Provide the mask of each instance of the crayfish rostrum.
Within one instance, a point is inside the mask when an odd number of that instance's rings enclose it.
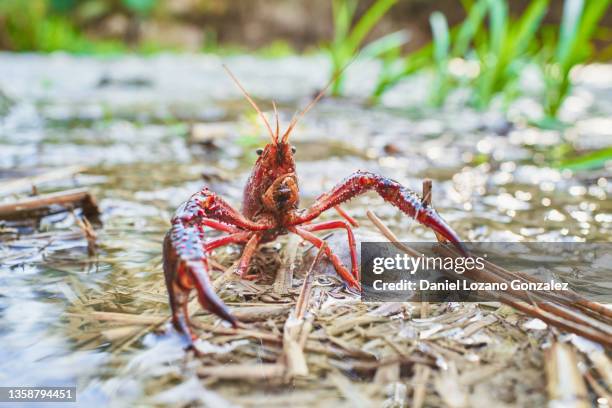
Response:
[[[280,235],[292,233],[322,249],[337,272],[351,288],[360,289],[359,269],[355,240],[352,229],[358,224],[338,206],[365,192],[374,191],[401,211],[434,231],[443,238],[462,248],[460,241],[457,235],[429,204],[424,203],[418,195],[392,179],[366,171],[357,171],[347,177],[331,190],[319,196],[309,208],[299,209],[299,190],[294,158],[295,149],[289,142],[289,137],[299,120],[323,95],[323,91],[298,115],[294,117],[282,135],[279,131],[279,116],[274,104],[276,126],[274,130],[260,109],[228,69],[230,75],[264,123],[272,140],[262,149],[257,149],[258,157],[244,189],[241,211],[234,209],[229,203],[206,187],[194,194],[178,208],[172,220],[172,226],[165,238],[163,249],[163,262],[174,327],[188,338],[190,345],[193,338],[187,311],[188,296],[192,289],[196,290],[200,305],[235,326],[238,322],[214,291],[209,276],[208,255],[213,249],[230,244],[245,245],[235,273],[245,277],[250,262],[259,245],[274,240]],[[346,231],[351,261],[351,269],[347,268],[340,259],[315,233],[332,229],[342,229]],[[343,219],[339,220],[311,223],[328,209],[335,209]],[[207,240],[205,233],[207,228],[223,231],[227,235]]]

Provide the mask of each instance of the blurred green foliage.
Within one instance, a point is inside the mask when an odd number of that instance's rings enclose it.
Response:
[[[434,12],[430,17],[430,24],[432,29],[433,47],[433,56],[436,73],[433,88],[431,92],[431,101],[434,105],[438,106],[442,104],[449,89],[448,70],[450,55],[450,36],[448,24],[444,15],[440,12]]]
[[[354,21],[358,3],[358,0],[333,0],[332,4],[334,27],[334,39],[328,46],[324,47],[330,57],[332,64],[332,78],[336,78],[332,86],[331,93],[335,96],[339,96],[342,92],[343,78],[341,74],[343,70],[357,54],[368,35],[387,12],[398,0],[376,0],[355,23]]]
[[[479,109],[487,109],[496,95],[503,95],[507,103],[520,94],[518,81],[523,70],[529,64],[541,65],[545,84],[544,107],[549,119],[543,118],[542,123],[553,123],[550,119],[556,116],[570,89],[570,71],[578,64],[589,61],[594,55],[593,38],[597,31],[599,22],[609,7],[610,0],[565,0],[561,25],[548,31],[542,27],[542,21],[549,8],[550,0],[532,0],[517,18],[510,15],[510,2],[506,0],[462,0],[467,15],[464,20],[454,28],[449,28],[445,15],[436,11],[429,17],[433,41],[414,52],[402,55],[403,42],[398,41],[376,56],[381,62],[381,70],[370,99],[374,104],[390,89],[403,79],[423,69],[433,69],[433,77],[430,101],[435,107],[443,104],[449,92],[455,87],[468,84],[472,94],[472,104]],[[356,4],[343,1],[339,7],[348,7],[348,12],[335,12],[334,17],[337,33],[335,38],[339,45],[331,48],[332,75],[337,75],[340,63],[353,59],[362,43],[354,43],[350,46],[343,45],[346,41],[347,22],[351,18]],[[477,63],[478,70],[474,77],[458,77],[451,74],[450,65],[455,58]],[[338,58],[336,49],[342,50],[342,58]],[[368,26],[368,31],[374,28],[373,24]]]
[[[465,1],[466,19],[451,31],[443,14],[439,12],[433,13],[430,19],[433,43],[406,57],[406,61],[419,61],[412,63],[411,69],[402,71],[391,81],[386,79],[384,86],[378,85],[373,94],[375,101],[396,82],[420,69],[433,66],[435,73],[430,101],[437,106],[443,104],[449,91],[453,86],[463,82],[449,75],[449,65],[452,58],[459,58],[478,61],[478,75],[471,81],[473,93],[473,104],[480,109],[488,107],[494,95],[503,92],[510,92],[527,60],[525,58],[530,45],[532,45],[539,25],[547,9],[548,0],[533,0],[518,19],[510,19],[507,0],[478,0],[474,2]]]
[[[83,32],[81,24],[104,15],[116,12],[134,16],[145,16],[152,12],[158,0],[26,0],[0,0],[0,41],[8,48],[15,51],[35,51],[50,52],[59,50],[76,53],[90,53],[101,54],[125,52],[128,48],[122,40],[90,39]],[[143,44],[139,51],[151,51],[151,44]]]
[[[151,13],[157,4],[157,0],[122,0],[122,3],[127,9],[139,14],[145,15]]]
[[[519,77],[522,70],[529,61],[527,57],[529,49],[534,43],[536,33],[549,4],[549,0],[535,0],[530,3],[518,19],[512,19],[509,15],[509,6],[507,0],[487,0],[489,30],[482,30],[483,40],[475,45],[480,69],[479,74],[475,82],[474,102],[477,107],[481,109],[488,107],[494,95],[505,91],[507,95],[514,92],[516,81]]]
[[[439,12],[433,13],[430,22],[432,29],[432,42],[398,60],[394,65],[383,60],[381,72],[371,97],[371,103],[377,103],[385,92],[390,89],[404,78],[413,74],[418,71],[431,66],[434,60],[436,70],[430,100],[436,107],[443,103],[448,92],[452,87],[454,79],[450,74],[448,68],[451,59],[466,55],[473,39],[482,26],[482,22],[486,13],[487,7],[486,1],[481,0],[474,4],[466,5],[467,15],[462,23],[450,30],[443,14]],[[401,51],[398,47],[396,51],[398,57]]]
[[[593,151],[582,155],[576,156],[572,154],[567,155],[557,166],[562,169],[567,169],[575,171],[591,170],[605,167],[607,163],[612,162],[612,147],[608,147]]]
[[[568,93],[570,88],[570,73],[573,67],[588,60],[593,54],[594,50],[591,41],[595,33],[600,20],[610,5],[610,0],[566,0],[564,7],[558,38],[549,40],[544,49],[549,51],[550,57],[543,63],[543,70],[546,86],[545,100],[544,105],[546,112],[549,116],[555,116]]]

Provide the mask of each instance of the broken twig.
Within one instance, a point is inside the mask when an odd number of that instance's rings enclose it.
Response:
[[[84,216],[91,220],[97,220],[100,214],[96,201],[90,193],[84,189],[74,189],[65,191],[41,195],[33,197],[22,199],[15,202],[0,204],[0,220],[15,221],[42,217],[67,211],[77,208],[81,208]]]

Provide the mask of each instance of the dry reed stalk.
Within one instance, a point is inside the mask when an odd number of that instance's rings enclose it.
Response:
[[[463,337],[466,338],[471,336],[483,328],[496,322],[497,318],[493,314],[489,314],[484,318],[473,323],[464,328],[463,333]]]
[[[547,352],[545,361],[546,365],[547,385],[550,406],[557,406],[581,408],[589,407],[587,390],[581,374],[578,368],[577,356],[572,348],[565,344],[556,342]]]
[[[314,269],[324,253],[326,245],[325,242],[320,248],[308,271],[307,271],[295,308],[288,318],[285,322],[283,332],[283,353],[279,359],[284,362],[286,368],[285,375],[285,379],[289,380],[299,376],[307,376],[309,372],[304,353],[304,346],[309,332],[312,327],[311,320],[305,319],[311,299],[312,287],[314,279]]]
[[[350,402],[351,406],[356,407],[370,407],[374,406],[373,402],[365,395],[348,379],[335,368],[328,376],[328,378],[346,400]]]
[[[421,408],[424,403],[427,390],[427,385],[431,371],[431,368],[428,366],[417,364],[415,367],[415,373],[413,377],[413,386],[414,388],[412,402],[412,408]]]
[[[556,296],[546,296],[524,291],[510,290],[505,293],[496,294],[490,293],[492,297],[521,311],[567,331],[572,332],[599,343],[609,348],[612,347],[612,328],[605,322],[591,319],[589,315],[582,313],[580,308],[573,309],[569,306],[555,303]],[[486,261],[484,270],[471,269],[466,271],[463,276],[477,282],[502,282],[509,283],[507,276],[517,277],[517,275]],[[368,210],[367,214],[374,224],[391,243],[397,242],[397,238],[393,232],[372,212]],[[456,250],[446,247],[439,247],[437,251],[446,256],[462,256]],[[419,256],[419,253],[403,244],[393,244],[398,248],[412,256]],[[534,300],[538,300],[538,304],[532,305]],[[590,312],[596,313],[597,307]],[[586,307],[586,303],[582,303],[581,307]],[[605,315],[601,319],[607,319]]]
[[[598,373],[606,384],[610,387],[612,387],[612,365],[609,358],[605,351],[601,350],[594,350],[586,353],[588,358],[591,362]]]
[[[237,280],[238,278],[235,272],[241,259],[237,259],[231,266],[225,269],[224,273],[214,280],[213,285],[216,291],[220,289],[224,284],[228,282]]]
[[[139,332],[142,328],[139,326],[129,325],[131,326],[125,326],[103,330],[101,331],[101,335],[106,339],[111,342],[123,339],[127,337],[132,336]]]
[[[63,315],[70,317],[91,318],[92,320],[107,321],[126,324],[145,325],[157,324],[167,320],[167,316],[155,315],[141,315],[124,313],[110,312],[103,312],[95,311],[87,314],[77,313],[66,313]]]
[[[566,293],[552,292],[544,294],[510,289],[508,293],[526,302],[532,302],[535,300],[544,300],[548,302],[540,302],[538,306],[554,314],[561,315],[568,320],[593,326],[599,326],[599,330],[607,331],[612,336],[612,321],[609,317],[611,309],[603,305],[593,302],[587,300],[580,295],[572,291]],[[528,277],[523,273],[509,271],[494,264],[488,261],[484,261],[485,269],[481,271],[477,270],[469,270],[464,276],[468,277],[476,281],[497,282],[499,283],[503,282],[508,283],[515,279],[532,282],[542,282],[534,277]],[[462,255],[457,251],[448,247],[439,247],[435,250],[446,256],[458,257]],[[570,304],[578,310],[572,310],[566,307]]]
[[[213,377],[220,379],[260,380],[280,378],[284,375],[285,366],[281,364],[229,364],[214,366],[203,366],[198,368],[197,371],[198,376],[203,377]]]
[[[93,227],[89,221],[85,216],[81,217],[76,216],[75,212],[72,212],[77,224],[83,233],[86,239],[88,246],[88,254],[90,257],[95,255],[97,251],[97,245],[96,241],[97,239],[97,235]]]
[[[288,380],[301,376],[307,376],[309,371],[305,356],[303,347],[300,343],[300,337],[304,327],[304,319],[297,320],[292,315],[285,323],[283,333],[283,352],[279,360],[283,362],[285,367],[285,379]]]
[[[382,317],[378,316],[364,315],[358,316],[349,316],[341,319],[327,328],[327,334],[330,336],[337,336],[354,329],[355,327],[372,323],[377,322],[386,321],[386,319]]]
[[[193,318],[192,325],[198,328],[215,334],[228,335],[237,335],[256,339],[263,342],[282,343],[282,339],[279,335],[263,332],[241,328],[231,328],[215,325],[204,324]]]
[[[422,183],[422,202],[424,206],[429,207],[432,201],[432,179],[424,179]],[[429,302],[423,300],[420,305],[420,310],[421,318],[426,318],[429,314]],[[444,240],[440,235],[436,233],[436,237],[439,242],[441,242]]]
[[[286,315],[289,310],[289,305],[270,305],[268,306],[254,306],[248,307],[232,308],[232,314],[240,321],[244,323],[252,322],[263,321],[281,316]]]
[[[389,365],[398,364],[401,366],[420,365],[425,365],[431,367],[436,367],[436,362],[430,358],[413,355],[414,356],[396,356],[382,359],[378,359],[370,354],[369,359],[356,359],[348,358],[351,356],[338,356],[337,354],[327,353],[333,357],[345,357],[341,360],[329,360],[334,367],[347,371],[353,371],[363,373],[370,372],[374,372],[381,367]]]
[[[597,342],[608,347],[612,347],[612,327],[606,323],[593,318],[570,305],[561,304],[557,303],[558,297],[545,294],[514,290],[509,290],[503,293],[490,293],[492,297],[521,311],[567,331],[572,332]],[[504,269],[485,261],[485,268],[482,270],[470,269],[462,275],[474,281],[485,282],[503,282],[508,283],[510,282],[492,271],[493,269],[502,270],[506,274],[514,277],[518,276]],[[445,256],[461,256],[456,250],[441,246],[438,251]]]
[[[579,309],[584,313],[577,315],[565,310],[566,317],[579,323],[589,319],[591,317],[597,320],[592,320],[588,323],[597,325],[605,320],[605,324],[609,326],[612,322],[610,315],[611,309],[603,305],[587,300],[580,295],[572,291],[567,291],[562,293],[556,292],[551,292],[544,295],[539,295],[550,301],[556,303],[544,303],[539,306],[552,312],[558,311],[559,307],[564,304],[571,304]],[[520,272],[512,272],[498,266],[487,261],[484,262],[487,271],[500,279],[496,282],[508,282],[515,279],[532,282],[542,282],[536,278]],[[516,291],[512,290],[508,292],[517,294],[518,297],[527,301],[534,299],[534,294],[526,291]],[[446,248],[438,250],[448,253],[453,252],[450,256],[461,256],[455,251]]]
[[[574,333],[593,341],[597,342],[608,348],[612,348],[612,338],[607,334],[587,326],[573,322],[562,317],[546,311],[538,307],[538,305],[531,305],[526,302],[518,301],[502,293],[501,301],[526,314],[536,317],[545,322],[566,331]]]
[[[469,387],[474,385],[485,381],[501,371],[507,368],[507,364],[494,364],[486,366],[480,366],[474,370],[466,371],[462,371],[460,378],[460,384],[463,386]]]
[[[97,220],[100,213],[96,202],[92,195],[85,189],[74,189],[64,191],[36,196],[22,199],[15,202],[0,204],[0,220],[15,221],[36,218],[71,210],[75,208],[82,208],[83,213],[88,219]]]
[[[460,383],[458,371],[455,363],[456,359],[451,359],[448,364],[448,368],[437,372],[435,377],[434,384],[437,393],[444,402],[446,406],[453,408],[466,408],[470,405],[468,401],[469,397],[467,387],[465,387]]]
[[[383,365],[377,368],[374,376],[373,383],[381,385],[398,382],[400,378],[400,366],[399,361],[391,364]]]
[[[152,332],[158,329],[161,325],[165,323],[168,319],[166,318],[161,321],[149,325],[145,327],[138,331],[136,331],[125,339],[124,341],[119,343],[113,344],[112,349],[113,354],[118,354],[123,351],[130,347],[139,339],[147,334]]]
[[[328,340],[337,346],[343,351],[345,355],[356,358],[360,358],[371,359],[376,357],[371,353],[367,352],[363,350],[357,346],[350,343],[350,342],[343,339],[341,337],[329,336]]]
[[[273,286],[274,293],[281,294],[287,294],[292,287],[293,277],[297,264],[297,257],[300,241],[299,237],[295,234],[291,234],[287,241],[281,269],[277,272]]]
[[[390,396],[383,402],[382,406],[390,408],[400,407],[404,407],[408,406],[407,401],[407,397],[408,391],[407,387],[404,383],[400,382],[395,382],[390,384],[386,388],[387,395]]]
[[[327,246],[328,245],[324,242],[322,246],[320,247],[318,252],[305,276],[304,280],[295,308],[295,314],[296,319],[301,320],[304,316],[306,312],[310,301],[314,279],[315,277],[314,268],[321,258]]]
[[[596,379],[592,376],[590,372],[586,371],[584,375],[589,385],[597,395],[600,398],[604,399],[609,402],[612,401],[612,395],[604,386],[600,385]],[[610,384],[609,382],[605,384]]]

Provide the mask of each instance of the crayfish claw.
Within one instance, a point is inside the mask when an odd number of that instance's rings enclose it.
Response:
[[[229,323],[235,328],[237,327],[237,320],[231,313],[229,309],[218,296],[214,290],[207,270],[202,262],[190,262],[186,264],[186,268],[190,271],[192,280],[198,295],[198,299],[202,307],[218,316]]]
[[[457,234],[438,213],[436,210],[431,207],[426,207],[418,212],[416,218],[422,224],[430,228],[445,240],[450,243],[464,256],[469,256],[469,253],[466,247]]]
[[[237,327],[237,320],[230,312],[228,308],[214,291],[209,275],[205,252],[201,249],[203,245],[199,231],[193,227],[186,227],[180,224],[175,224],[164,240],[163,263],[165,279],[172,311],[172,320],[174,328],[185,337],[186,349],[196,349],[192,341],[197,337],[193,334],[187,308],[190,292],[195,289],[200,303],[202,307],[230,323],[233,327]]]

